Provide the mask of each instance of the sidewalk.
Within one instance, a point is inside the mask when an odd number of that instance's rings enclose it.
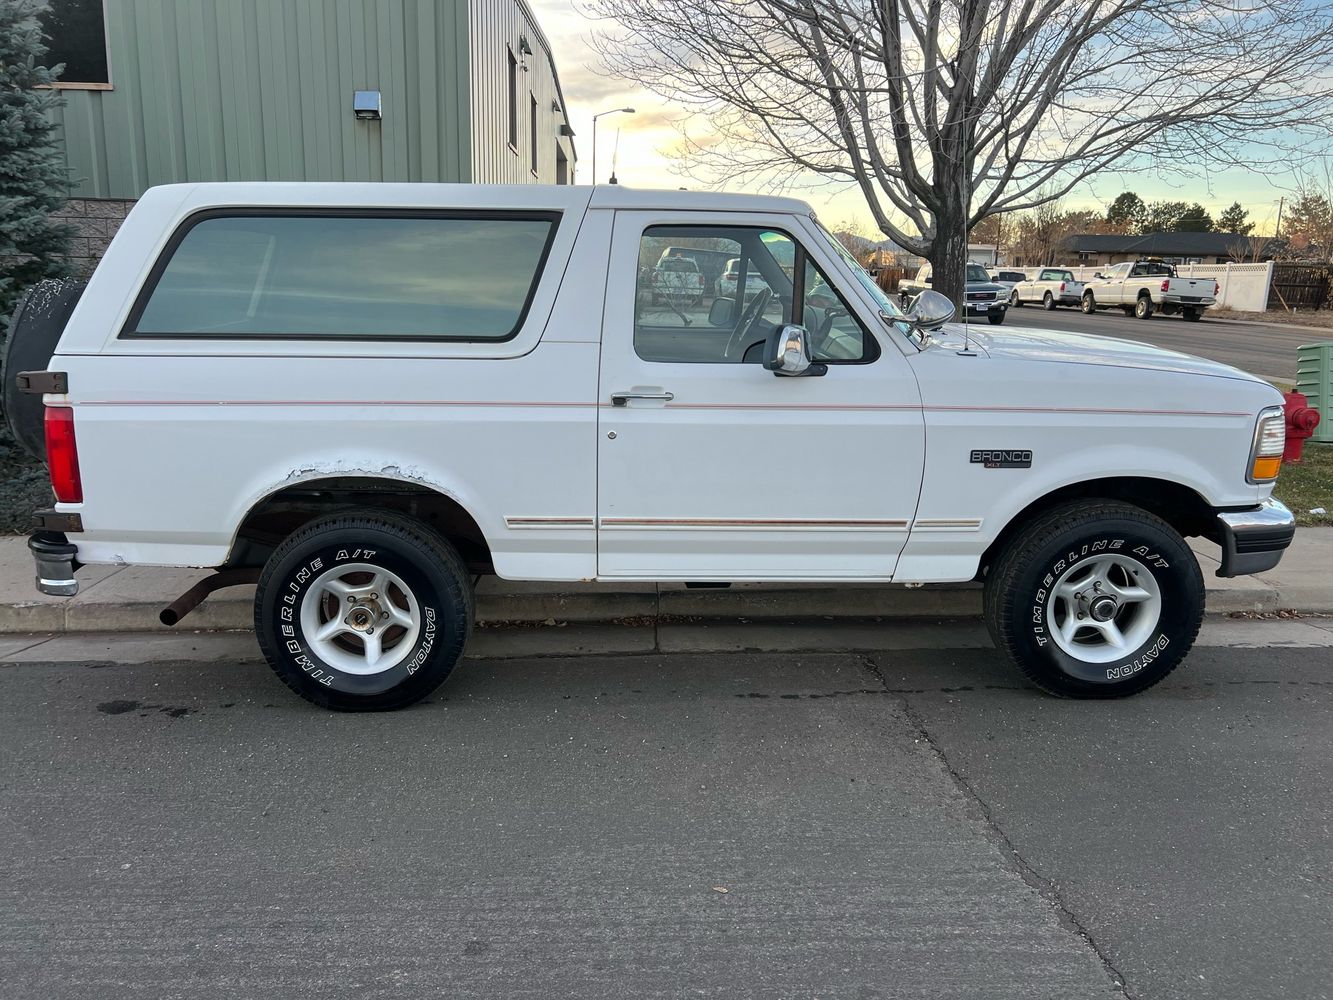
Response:
[[[690,590],[681,585],[625,584],[519,584],[486,576],[478,586],[478,620],[488,622],[593,622],[702,616],[713,619],[831,619],[972,617],[980,613],[980,585],[973,584],[929,585],[915,589],[893,584],[810,585],[737,584],[728,589]],[[82,592],[74,598],[47,597],[34,590],[32,560],[24,537],[0,537],[0,633],[164,631],[157,613],[207,573],[199,570],[140,567],[87,566],[78,572]],[[1208,610],[1212,613],[1290,610],[1333,614],[1333,529],[1301,528],[1279,567],[1265,574],[1222,580],[1213,575],[1218,563],[1216,546],[1198,538],[1194,542],[1208,589]],[[240,586],[217,591],[186,618],[176,631],[252,629],[253,586]]]

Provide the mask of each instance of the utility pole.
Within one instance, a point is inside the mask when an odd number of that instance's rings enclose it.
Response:
[[[1279,205],[1275,227],[1274,239],[1280,237],[1280,226],[1285,196],[1280,196]]]

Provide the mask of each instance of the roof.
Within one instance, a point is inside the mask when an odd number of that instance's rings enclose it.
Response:
[[[1226,256],[1235,245],[1247,238],[1239,234],[1207,232],[1169,232],[1126,236],[1081,234],[1070,237],[1070,250],[1077,252],[1092,252],[1154,256],[1174,255],[1185,256]]]
[[[784,214],[811,215],[812,210],[808,203],[798,199],[774,196],[738,193],[656,189],[641,189],[618,185],[598,185],[593,189],[591,207],[636,210],[668,209],[682,211],[703,211],[770,212]]]
[[[735,193],[640,189],[617,185],[576,185],[348,182],[207,182],[151,187],[144,197],[156,204],[186,204],[191,209],[241,206],[523,209],[536,210],[581,210],[586,206],[602,209],[741,212],[810,215],[810,205],[797,199]]]

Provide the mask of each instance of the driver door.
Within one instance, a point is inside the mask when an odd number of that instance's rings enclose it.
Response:
[[[864,323],[850,304],[859,301],[833,255],[800,217],[634,212],[616,213],[602,334],[598,442],[598,576],[609,579],[690,580],[891,579],[915,512],[923,467],[924,429],[918,389],[903,353],[878,326]],[[792,320],[808,326],[815,359],[827,361],[827,374],[819,377],[779,377],[761,367],[763,345],[770,331]],[[655,301],[651,274],[668,248],[685,248],[701,265],[706,284],[700,300]]]

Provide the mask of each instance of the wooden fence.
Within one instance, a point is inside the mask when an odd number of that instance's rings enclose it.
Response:
[[[1333,294],[1333,267],[1328,264],[1288,264],[1280,263],[1274,265],[1273,276],[1269,291],[1268,308],[1290,310],[1315,310],[1330,307]]]

